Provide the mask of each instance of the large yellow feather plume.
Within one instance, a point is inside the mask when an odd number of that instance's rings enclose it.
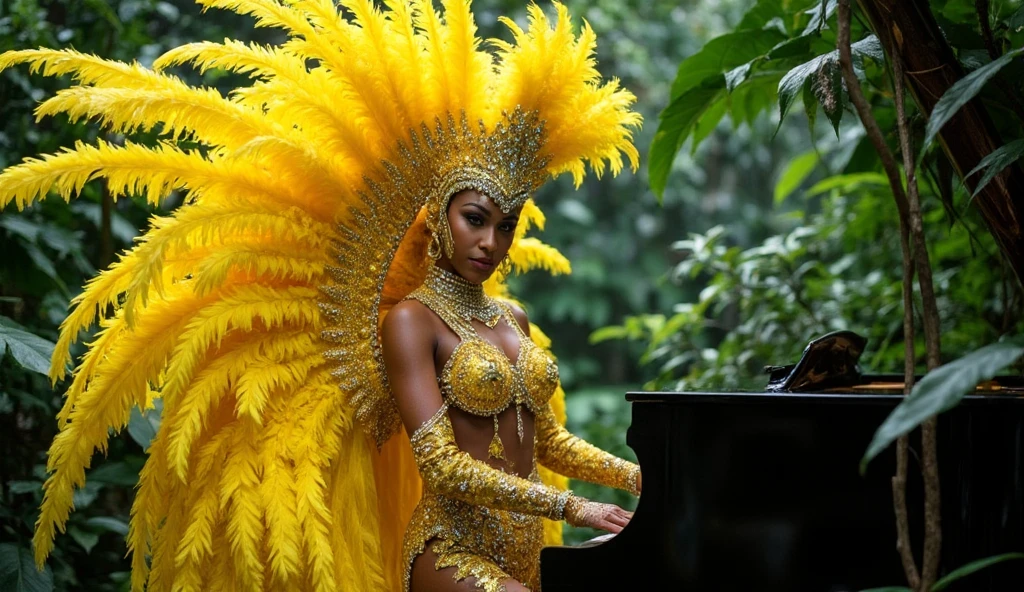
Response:
[[[49,375],[54,382],[66,375],[72,346],[82,331],[99,324],[99,331],[74,370],[49,456],[44,500],[34,539],[37,563],[44,562],[68,518],[75,489],[83,486],[94,454],[126,425],[133,407],[146,408],[163,398],[162,424],[148,452],[131,512],[132,590],[394,590],[399,586],[401,531],[419,496],[419,482],[405,435],[390,438],[379,450],[358,423],[351,401],[359,377],[337,377],[321,332],[329,325],[322,307],[340,242],[377,232],[366,221],[384,211],[407,212],[387,239],[394,261],[380,261],[383,292],[350,294],[368,303],[380,296],[377,318],[423,279],[426,236],[420,204],[393,205],[377,193],[390,177],[399,147],[412,141],[420,126],[462,117],[491,131],[507,111],[536,112],[544,127],[543,158],[552,177],[568,171],[579,185],[588,161],[596,174],[638,166],[630,131],[639,124],[630,93],[601,80],[594,64],[594,34],[587,25],[577,37],[564,7],[557,5],[554,23],[534,5],[526,31],[506,20],[514,38],[491,53],[481,48],[468,0],[444,0],[441,15],[430,0],[385,0],[383,11],[374,0],[341,0],[345,20],[332,0],[198,0],[201,5],[253,16],[257,25],[284,29],[289,39],[275,48],[232,41],[195,43],[172,49],[147,68],[65,50],[22,50],[0,55],[0,70],[22,64],[47,76],[70,76],[77,84],[40,104],[37,117],[64,114],[73,120],[90,120],[113,132],[157,131],[162,140],[154,146],[98,141],[25,161],[0,173],[0,206],[26,207],[53,192],[68,201],[92,180],[103,178],[114,197],[139,196],[156,205],[173,190],[186,192],[186,203],[169,216],[155,218],[136,246],[86,285],[61,328]],[[543,213],[528,201],[510,255],[516,269],[569,273],[569,263],[559,252],[524,233],[531,227],[543,228]],[[184,64],[248,74],[254,82],[224,97],[214,89],[193,87],[165,71]],[[548,542],[560,541],[560,526],[550,522],[545,529]],[[565,488],[566,479],[543,470],[544,480]],[[495,279],[487,291],[504,294],[504,286]],[[535,340],[546,347],[548,339],[534,327]],[[553,404],[563,414],[561,390]]]

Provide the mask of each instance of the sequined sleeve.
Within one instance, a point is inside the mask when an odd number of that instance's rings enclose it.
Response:
[[[567,430],[557,420],[549,406],[536,415],[537,456],[538,462],[549,469],[568,477],[624,490],[638,495],[639,466],[604,451],[577,437]]]
[[[566,502],[572,494],[498,470],[481,461],[475,459],[458,447],[445,405],[430,419],[416,429],[410,439],[415,460],[426,487],[433,492],[469,503],[504,510],[545,517],[554,520],[563,520]]]

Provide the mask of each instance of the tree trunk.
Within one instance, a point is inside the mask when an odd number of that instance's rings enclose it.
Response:
[[[910,91],[921,111],[929,116],[940,97],[955,83],[964,76],[964,72],[934,18],[927,0],[857,0],[884,49],[895,48],[906,67]],[[1024,173],[1018,165],[1014,164],[992,180],[974,200],[984,220],[1019,282],[1024,282]],[[991,118],[979,100],[974,99],[949,120],[939,135],[943,150],[961,178],[976,166],[980,160],[1004,144]],[[981,176],[977,174],[964,182],[971,192]]]

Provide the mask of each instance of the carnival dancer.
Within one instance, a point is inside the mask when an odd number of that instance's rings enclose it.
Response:
[[[62,378],[78,334],[98,321],[100,329],[75,369],[49,456],[49,476],[34,541],[37,562],[45,562],[95,452],[127,424],[132,409],[163,399],[162,422],[140,476],[128,534],[133,590],[538,590],[540,547],[560,540],[560,520],[617,532],[630,518],[623,509],[582,499],[566,490],[566,476],[640,492],[639,467],[596,449],[564,430],[564,400],[547,340],[510,298],[502,282],[511,268],[569,271],[561,254],[524,233],[544,220],[530,197],[545,180],[569,172],[579,185],[587,163],[598,174],[638,163],[630,135],[639,122],[630,92],[600,78],[594,63],[595,36],[587,24],[575,35],[565,8],[556,4],[554,22],[533,5],[527,30],[504,18],[514,40],[481,48],[467,0],[445,0],[443,18],[428,0],[387,0],[383,12],[370,0],[342,0],[345,18],[330,0],[199,0],[204,6],[231,9],[288,32],[288,41],[271,48],[232,41],[190,44],[168,51],[150,69],[63,50],[17,50],[0,56],[0,70],[24,62],[48,75],[72,75],[78,84],[43,102],[37,113],[96,120],[113,133],[155,130],[163,136],[157,146],[99,141],[23,162],[0,173],[0,205],[26,206],[55,190],[67,200],[99,176],[115,196],[142,194],[154,205],[174,189],[187,191],[186,203],[167,217],[156,218],[136,246],[87,285],[62,326],[50,372],[54,382]],[[164,70],[187,62],[252,74],[255,82],[224,97],[212,89],[191,87]]]

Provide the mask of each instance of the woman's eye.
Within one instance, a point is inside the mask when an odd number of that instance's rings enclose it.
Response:
[[[482,225],[483,221],[481,217],[473,214],[464,215],[466,219],[472,226],[478,226]]]
[[[499,230],[503,232],[509,233],[514,232],[515,228],[515,225],[510,223],[506,223],[499,226]]]

